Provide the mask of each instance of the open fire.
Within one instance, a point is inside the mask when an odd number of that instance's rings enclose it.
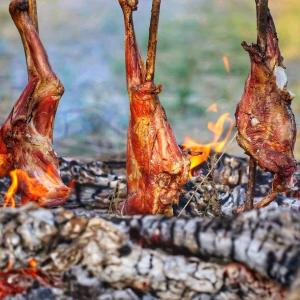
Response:
[[[190,137],[186,137],[182,146],[182,150],[188,150],[190,160],[191,164],[190,169],[190,176],[192,177],[195,169],[208,160],[209,157],[212,152],[221,153],[230,139],[234,126],[234,122],[229,113],[224,113],[218,118],[216,122],[209,122],[207,128],[208,126],[209,131],[213,133],[213,137],[212,141],[205,144],[203,144],[195,140]],[[30,177],[24,170],[17,169],[10,172],[11,184],[5,196],[4,207],[16,207],[16,203],[15,196],[20,187],[22,192],[21,205],[23,205],[31,201],[38,203],[41,206],[43,206],[43,198],[47,195],[48,191],[46,187],[38,182],[35,178]],[[214,102],[207,110],[211,112],[218,112],[218,106]],[[50,166],[47,171],[48,177],[51,179],[52,172]],[[68,186],[72,188],[74,186],[72,181]]]
[[[300,264],[299,255],[300,243],[299,230],[300,222],[298,201],[290,198],[275,199],[274,208],[242,214],[238,211],[249,199],[256,202],[275,186],[280,186],[283,175],[296,176],[296,160],[279,165],[279,170],[266,167],[256,170],[256,164],[261,152],[269,150],[265,157],[273,162],[270,150],[264,144],[252,156],[252,177],[247,172],[247,160],[224,154],[215,160],[215,153],[221,153],[230,142],[235,123],[228,112],[224,113],[214,122],[209,122],[207,127],[214,137],[206,144],[187,136],[181,148],[178,145],[159,98],[162,87],[154,82],[158,28],[161,0],[153,0],[146,62],[141,59],[134,31],[133,12],[137,10],[138,0],[119,0],[124,15],[126,76],[130,108],[126,162],[117,173],[113,167],[107,170],[102,162],[84,163],[73,160],[67,162],[67,171],[63,168],[52,147],[54,118],[59,100],[63,93],[63,86],[53,72],[39,37],[35,0],[12,0],[10,12],[21,35],[27,60],[29,83],[0,130],[0,177],[10,175],[11,182],[5,194],[3,206],[17,209],[0,209],[0,300],[7,296],[30,292],[38,286],[45,287],[52,293],[76,298],[102,299],[103,290],[111,294],[131,290],[142,296],[154,296],[158,299],[194,299],[204,295],[212,299],[232,299],[234,295],[241,295],[241,299],[283,299],[294,281]],[[265,107],[258,105],[258,111],[237,110],[237,121],[248,121],[237,124],[241,147],[245,141],[253,146],[253,137],[258,134],[259,141],[266,140],[259,117],[266,115]],[[256,0],[259,23],[265,18],[271,29],[272,39],[265,39],[265,52],[270,41],[277,41],[274,25],[266,1]],[[267,73],[270,86],[276,88],[279,104],[287,92],[285,85],[280,85],[285,78],[281,69],[275,68],[275,75]],[[289,148],[286,157],[292,158],[296,130],[288,102],[284,107],[290,113],[286,118],[291,124],[289,142],[284,137],[275,145]],[[244,46],[253,56],[255,65],[261,62],[265,55],[258,55],[263,45]],[[225,53],[222,57],[225,71],[230,74],[231,68],[229,58]],[[275,129],[285,130],[284,126],[277,126],[278,120],[270,118],[264,121],[266,128],[276,120]],[[279,68],[282,58],[276,43],[275,52]],[[218,113],[218,105],[214,103],[207,108],[209,112]],[[256,68],[252,68],[253,83],[258,84]],[[197,176],[195,169],[200,166],[206,176]],[[116,296],[110,299],[140,299],[136,297]],[[264,80],[252,92],[267,87]],[[266,28],[258,25],[263,41]],[[51,207],[66,204],[63,208],[45,209],[39,206]],[[264,101],[273,94],[265,88]],[[271,187],[272,174],[263,171],[266,169],[276,174]],[[245,196],[246,182],[251,193]],[[247,135],[251,131],[250,138],[242,135],[244,128]],[[71,193],[74,181],[77,193]],[[20,207],[29,202],[37,203],[18,208],[20,201]],[[274,111],[274,102],[270,103],[270,111]],[[16,193],[20,191],[21,201],[17,199]],[[257,176],[260,185],[253,185]],[[181,212],[185,213],[185,218],[180,218]],[[291,101],[289,94],[284,101]],[[285,116],[279,109],[278,116]],[[282,152],[279,146],[276,155]]]
[[[202,144],[194,140],[190,137],[186,137],[184,142],[182,148],[189,151],[191,164],[190,169],[190,174],[192,177],[194,169],[198,167],[208,159],[212,151],[218,153],[222,152],[225,146],[229,140],[231,136],[234,126],[234,120],[230,117],[229,113],[225,113],[220,116],[216,122],[208,122],[208,129],[214,134],[212,141],[206,144]]]
[[[25,191],[24,195],[22,196],[21,203],[23,205],[30,201],[35,201],[41,205],[42,205],[41,199],[48,193],[48,189],[43,185],[39,183],[36,179],[32,178],[23,170],[19,169],[10,172],[11,184],[5,196],[5,200],[4,207],[16,207],[15,195],[18,190],[19,186],[23,186],[22,190]]]
[[[42,184],[36,179],[32,177],[25,171],[21,169],[17,169],[10,172],[9,174],[11,181],[11,183],[5,195],[4,200],[4,207],[10,207],[15,208],[17,205],[15,197],[18,191],[22,192],[21,193],[21,200],[20,204],[24,205],[31,201],[36,203],[40,206],[44,206],[47,204],[45,200],[49,192],[46,186]],[[44,174],[50,182],[55,183],[57,177],[54,171],[49,164],[46,172]],[[66,186],[71,189],[73,188],[74,184],[73,180]]]

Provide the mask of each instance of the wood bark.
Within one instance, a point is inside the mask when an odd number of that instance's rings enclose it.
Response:
[[[257,165],[255,160],[251,157],[249,159],[249,177],[247,189],[247,196],[245,206],[245,210],[249,210],[253,209],[254,205],[254,193],[256,178],[256,169]]]
[[[109,161],[105,162],[97,161],[85,162],[69,158],[60,158],[60,173],[64,182],[67,183],[73,181],[74,188],[68,199],[64,204],[64,207],[72,210],[78,214],[83,214],[89,216],[93,216],[108,213],[121,214],[120,208],[120,204],[126,200],[127,194],[126,180],[125,161]],[[193,178],[184,186],[179,198],[179,203],[173,206],[175,216],[181,213],[183,216],[202,216],[206,215],[215,216],[215,209],[209,207],[217,201],[220,205],[221,210],[224,215],[230,215],[234,214],[235,210],[240,207],[245,203],[247,182],[247,160],[225,154],[218,163],[212,177],[205,179],[205,182],[200,185],[209,170],[209,166],[205,165],[201,166],[201,174]],[[264,172],[258,168],[257,173],[257,184],[255,188],[255,204],[267,193],[271,190],[272,180],[272,173]],[[300,211],[299,199],[299,191],[295,190],[288,197],[284,195],[277,195],[275,200],[271,205],[276,207],[281,206],[288,207],[295,211]],[[5,177],[0,180],[0,205],[3,205],[4,196],[10,184],[9,178]],[[295,175],[299,186],[300,180],[300,173],[296,171]],[[182,213],[182,211],[188,201],[189,203]],[[16,196],[19,204],[19,195]]]
[[[1,233],[0,246],[1,251],[0,266],[4,271],[8,264],[16,270],[28,267],[28,260],[33,257],[36,261],[36,268],[42,272],[56,278],[58,290],[51,288],[54,294],[59,292],[65,295],[72,293],[71,286],[81,286],[104,291],[105,287],[112,290],[132,289],[141,297],[148,294],[158,299],[284,299],[287,289],[294,283],[300,264],[299,230],[300,216],[286,209],[266,209],[250,212],[231,218],[201,218],[183,219],[152,216],[117,219],[110,216],[87,219],[83,217],[78,217],[68,211],[61,209],[53,211],[31,206],[18,209],[1,209],[0,214]]]
[[[13,266],[12,276],[20,282],[36,282],[37,278],[20,278],[20,271],[28,266],[28,259],[35,258],[38,262],[38,270],[50,276],[41,278],[27,294],[39,300],[46,293],[55,299],[61,299],[63,294],[72,298],[109,299],[167,299],[181,297],[185,299],[266,299],[270,297],[282,300],[291,284],[296,288],[295,278],[298,266],[299,201],[279,196],[270,208],[233,216],[234,210],[245,201],[245,193],[247,173],[247,161],[224,154],[214,173],[216,191],[212,193],[212,186],[209,179],[200,190],[197,184],[202,181],[202,174],[189,182],[181,195],[179,205],[174,209],[175,213],[182,209],[190,195],[197,190],[195,197],[184,213],[184,218],[167,218],[157,216],[122,218],[114,208],[119,207],[118,203],[126,198],[125,162],[82,162],[72,159],[60,159],[60,170],[65,181],[75,180],[75,191],[64,205],[69,211],[60,209],[51,211],[30,207],[0,211],[0,250],[2,262],[0,270],[4,271],[8,265]],[[257,178],[260,183],[255,190],[256,196],[265,194],[267,188],[271,188],[272,176],[258,169]],[[231,217],[213,218],[213,211],[209,212],[206,207],[212,197],[218,196],[223,214]],[[3,178],[0,182],[0,191],[5,191],[10,181]],[[46,284],[54,278],[56,289]],[[102,261],[88,260],[92,257],[103,257]],[[200,170],[205,173],[205,164]],[[205,214],[211,217],[197,217]]]

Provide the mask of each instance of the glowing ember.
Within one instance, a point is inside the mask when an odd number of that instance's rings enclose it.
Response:
[[[230,117],[229,113],[225,113],[219,117],[216,123],[210,122],[208,124],[208,128],[214,135],[213,141],[209,143],[205,144],[201,144],[189,137],[186,137],[183,145],[182,146],[184,150],[189,150],[190,156],[191,166],[191,170],[190,174],[192,177],[193,170],[207,160],[212,150],[218,153],[222,152],[231,135],[234,126],[234,122]],[[228,130],[224,137],[224,128],[226,123],[230,124]]]
[[[0,271],[0,299],[4,299],[8,296],[13,296],[22,293],[26,292],[30,288],[31,288],[34,282],[38,282],[41,285],[46,287],[53,286],[60,284],[53,276],[47,275],[37,268],[39,264],[35,258],[30,258],[28,261],[28,267],[23,269],[14,270],[13,267],[12,262],[9,262],[7,267],[6,267],[5,271]]]
[[[34,268],[26,268],[28,269],[13,270],[2,272],[0,270],[0,299],[3,299],[9,296],[12,296],[26,292],[30,288],[31,288],[34,282],[39,282],[43,286],[54,286],[55,284],[54,279],[49,276],[45,274],[41,271]]]
[[[224,55],[223,57],[223,61],[224,67],[227,73],[230,73],[231,69],[229,59],[227,55]]]
[[[28,264],[30,268],[35,269],[37,268],[37,263],[36,259],[32,258],[28,260]]]
[[[22,185],[22,187],[25,192],[22,198],[22,204],[26,204],[29,201],[35,201],[42,205],[41,200],[48,192],[48,191],[42,184],[38,183],[36,179],[32,178],[24,171],[20,169],[17,169],[10,172],[11,184],[5,196],[4,207],[16,207],[15,195],[20,185]]]

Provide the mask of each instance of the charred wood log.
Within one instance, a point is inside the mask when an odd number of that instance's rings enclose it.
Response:
[[[115,161],[103,162],[97,161],[85,162],[69,158],[60,158],[60,171],[63,181],[66,183],[73,181],[73,191],[63,207],[73,210],[78,215],[83,214],[87,216],[92,216],[110,213],[120,214],[120,203],[126,200],[127,194],[125,168],[125,161]],[[211,206],[218,200],[223,215],[233,215],[236,209],[244,204],[246,195],[245,194],[247,183],[247,160],[245,159],[224,154],[218,162],[212,177],[206,178],[209,168],[210,163],[204,164],[197,169],[197,176],[191,179],[183,188],[178,205],[174,205],[174,215],[180,214],[184,216],[215,216],[215,211]],[[273,174],[257,169],[257,184],[255,190],[255,202],[259,201],[271,188]],[[275,207],[284,206],[296,211],[300,211],[300,204],[297,190],[290,194],[289,198],[284,195],[278,195],[275,200],[271,205]],[[10,184],[9,178],[5,177],[0,179],[0,205],[3,204],[4,196]],[[295,175],[299,186],[300,174],[298,170]]]
[[[128,220],[131,237],[147,246],[156,248],[158,247],[173,253],[188,253],[202,258],[208,260],[214,260],[218,259],[224,262],[238,262],[246,265],[264,276],[268,277],[288,286],[292,283],[300,263],[299,255],[300,249],[298,240],[299,236],[299,224],[300,219],[297,213],[291,213],[290,209],[271,208],[240,215],[234,218],[202,218],[170,219],[147,216],[143,218],[135,218]],[[276,243],[280,243],[279,248]]]
[[[284,209],[255,211],[227,219],[210,219],[206,218],[182,219],[154,216],[117,219],[111,217],[86,219],[63,209],[52,211],[30,206],[17,209],[1,209],[0,214],[1,233],[0,238],[0,266],[3,271],[9,264],[15,270],[28,267],[28,259],[35,258],[37,270],[61,279],[61,283],[51,290],[54,294],[61,293],[66,296],[71,296],[73,284],[103,291],[106,287],[109,294],[124,289],[133,289],[139,297],[146,293],[158,299],[264,299],[268,298],[283,299],[286,294],[286,290],[294,282],[300,263],[299,231],[300,221],[299,215]]]

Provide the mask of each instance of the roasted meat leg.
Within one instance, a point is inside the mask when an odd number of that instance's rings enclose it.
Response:
[[[293,153],[296,135],[296,128],[295,119],[291,107],[291,102],[294,96],[287,90],[287,78],[283,61],[280,51],[274,23],[269,9],[267,0],[256,0],[258,27],[258,35],[257,44],[247,45],[244,41],[242,45],[249,54],[251,62],[251,70],[245,85],[244,93],[236,111],[236,120],[238,132],[238,143],[253,160],[262,168],[275,174],[272,189],[272,193],[260,203],[255,206],[260,207],[266,205],[271,202],[277,192],[286,192],[292,183],[293,174],[296,168],[296,163]]]
[[[127,81],[127,85],[130,101],[130,119],[128,132],[127,153],[127,169],[128,191],[128,199],[124,206],[123,212],[127,214],[160,214],[171,215],[173,212],[172,207],[178,200],[181,187],[188,179],[189,161],[185,158],[177,144],[164,110],[159,100],[158,95],[161,91],[161,87],[154,84],[154,76],[158,20],[159,16],[160,0],[153,0],[152,12],[149,41],[147,65],[145,67],[139,52],[138,46],[136,40],[133,22],[132,12],[137,9],[138,0],[119,0],[124,15],[125,27],[125,54]]]
[[[44,48],[40,40],[39,35],[33,21],[29,15],[29,4],[27,0],[15,0],[10,3],[9,9],[13,20],[20,33],[25,50],[29,80],[28,84],[13,108],[7,119],[2,126],[0,130],[0,170],[1,176],[8,175],[13,169],[19,180],[19,189],[24,199],[28,200],[34,198],[34,187],[38,187],[38,199],[34,199],[42,205],[50,206],[60,204],[68,198],[71,189],[62,182],[58,169],[58,161],[52,147],[53,129],[54,119],[59,101],[64,91],[63,87],[59,80],[52,70],[50,65]],[[30,178],[25,182],[26,175]]]

